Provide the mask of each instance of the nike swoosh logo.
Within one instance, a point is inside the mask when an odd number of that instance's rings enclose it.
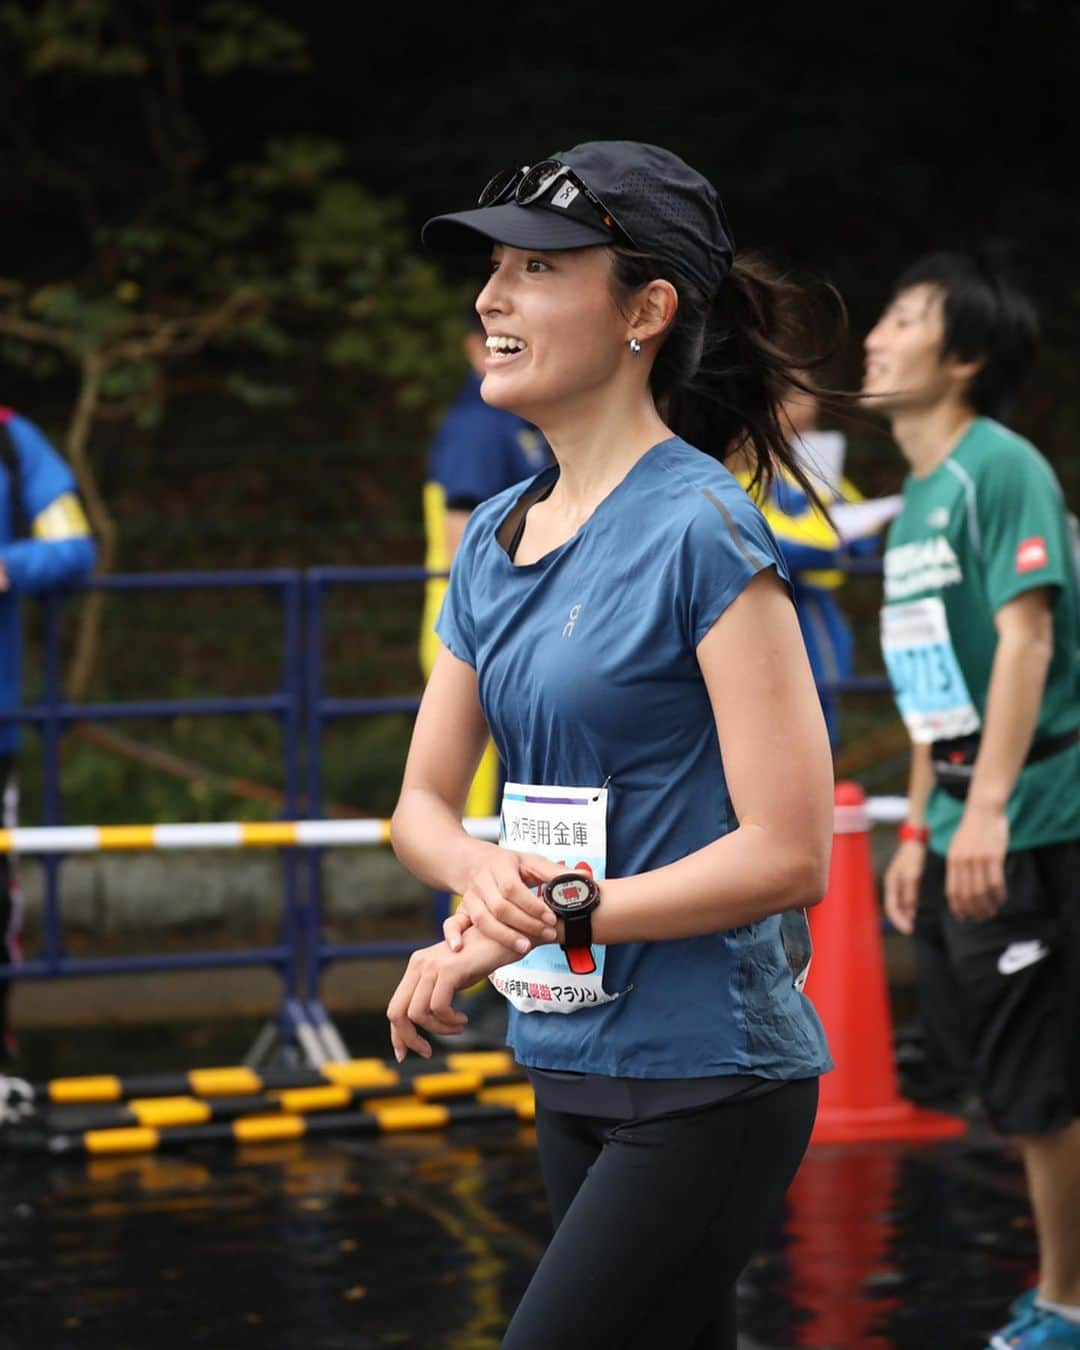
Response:
[[[998,971],[1007,977],[1043,959],[1050,954],[1050,949],[1039,940],[1025,942],[1013,943],[1002,952],[997,964]]]

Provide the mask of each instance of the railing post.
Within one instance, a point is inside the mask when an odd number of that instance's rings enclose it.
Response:
[[[303,686],[306,705],[306,722],[307,816],[312,819],[323,818],[322,757],[322,702],[324,695],[323,654],[323,602],[324,586],[320,570],[312,569],[307,572],[306,585]],[[318,1003],[322,967],[320,958],[323,891],[323,849],[311,848],[307,850],[307,876],[305,922],[305,999]]]
[[[44,649],[43,695],[44,713],[41,729],[43,766],[42,771],[42,821],[45,826],[62,824],[62,803],[60,769],[60,746],[63,730],[61,711],[63,701],[60,640],[61,598],[56,592],[48,592],[44,597],[43,643]],[[42,861],[44,874],[43,921],[43,958],[48,966],[58,965],[63,956],[59,874],[64,857],[58,854],[48,854]]]
[[[302,731],[303,702],[302,603],[301,574],[297,572],[286,579],[282,586],[283,622],[282,684],[286,699],[282,720],[283,758],[283,820],[299,819],[300,742]],[[289,952],[283,971],[286,1000],[300,999],[300,947],[304,939],[300,879],[300,856],[297,849],[291,847],[283,849],[285,900],[281,929],[281,942]]]

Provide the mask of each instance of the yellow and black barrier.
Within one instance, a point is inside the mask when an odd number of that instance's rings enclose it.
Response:
[[[46,1106],[38,1112],[50,1134],[121,1128],[185,1126],[235,1120],[248,1115],[277,1113],[307,1115],[351,1108],[365,1109],[366,1103],[388,1101],[442,1102],[474,1097],[483,1089],[521,1083],[521,1073],[486,1075],[469,1072],[417,1074],[410,1082],[358,1088],[339,1085],[293,1088],[246,1096],[198,1098],[191,1096],[165,1096],[131,1099],[122,1103]]]
[[[401,1097],[365,1102],[363,1110],[305,1114],[280,1113],[247,1115],[233,1120],[165,1126],[142,1125],[43,1135],[41,1142],[48,1153],[55,1155],[80,1153],[95,1156],[144,1153],[210,1142],[224,1142],[241,1145],[298,1140],[318,1135],[343,1134],[375,1135],[447,1128],[453,1125],[534,1120],[535,1107],[531,1085],[521,1081],[479,1089],[474,1100],[431,1101]]]
[[[203,1099],[257,1095],[268,1092],[335,1086],[351,1088],[400,1087],[421,1077],[441,1073],[472,1073],[486,1076],[521,1072],[511,1055],[504,1051],[477,1051],[456,1053],[427,1060],[411,1058],[400,1066],[377,1058],[359,1059],[325,1063],[317,1069],[304,1067],[257,1070],[244,1066],[198,1069],[181,1073],[124,1077],[107,1075],[60,1078],[32,1086],[33,1102],[72,1105],[112,1103],[157,1097],[190,1096]]]
[[[0,1134],[0,1140],[53,1154],[142,1152],[201,1141],[262,1142],[331,1133],[338,1129],[371,1133],[443,1127],[464,1121],[533,1118],[533,1093],[520,1067],[506,1051],[456,1053],[428,1060],[410,1059],[401,1065],[376,1059],[330,1062],[315,1070],[300,1068],[257,1073],[247,1067],[193,1070],[187,1073],[126,1078],[104,1076],[53,1080],[30,1088],[32,1107]]]

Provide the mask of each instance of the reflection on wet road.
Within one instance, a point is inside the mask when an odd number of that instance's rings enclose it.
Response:
[[[0,1156],[4,1216],[0,1229],[1,1345],[4,1349],[158,1350],[194,1346],[337,1350],[406,1346],[430,1350],[493,1350],[549,1236],[530,1127],[495,1124],[369,1140],[329,1139],[256,1147],[198,1146],[178,1155],[58,1160],[30,1154]],[[741,1318],[746,1350],[979,1350],[1013,1294],[1034,1276],[1035,1248],[1017,1159],[975,1127],[964,1140],[919,1147],[891,1144],[813,1147],[791,1192],[787,1214],[740,1283]]]

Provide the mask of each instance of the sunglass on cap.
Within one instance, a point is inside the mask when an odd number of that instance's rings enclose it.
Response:
[[[537,201],[561,178],[567,182],[552,198],[552,205],[566,206],[579,192],[601,219],[605,227],[621,234],[627,242],[636,247],[632,237],[584,181],[568,166],[555,159],[547,159],[533,166],[501,170],[486,184],[477,201],[480,207],[496,206],[513,201],[520,206],[527,206]],[[559,199],[569,192],[564,201]]]

